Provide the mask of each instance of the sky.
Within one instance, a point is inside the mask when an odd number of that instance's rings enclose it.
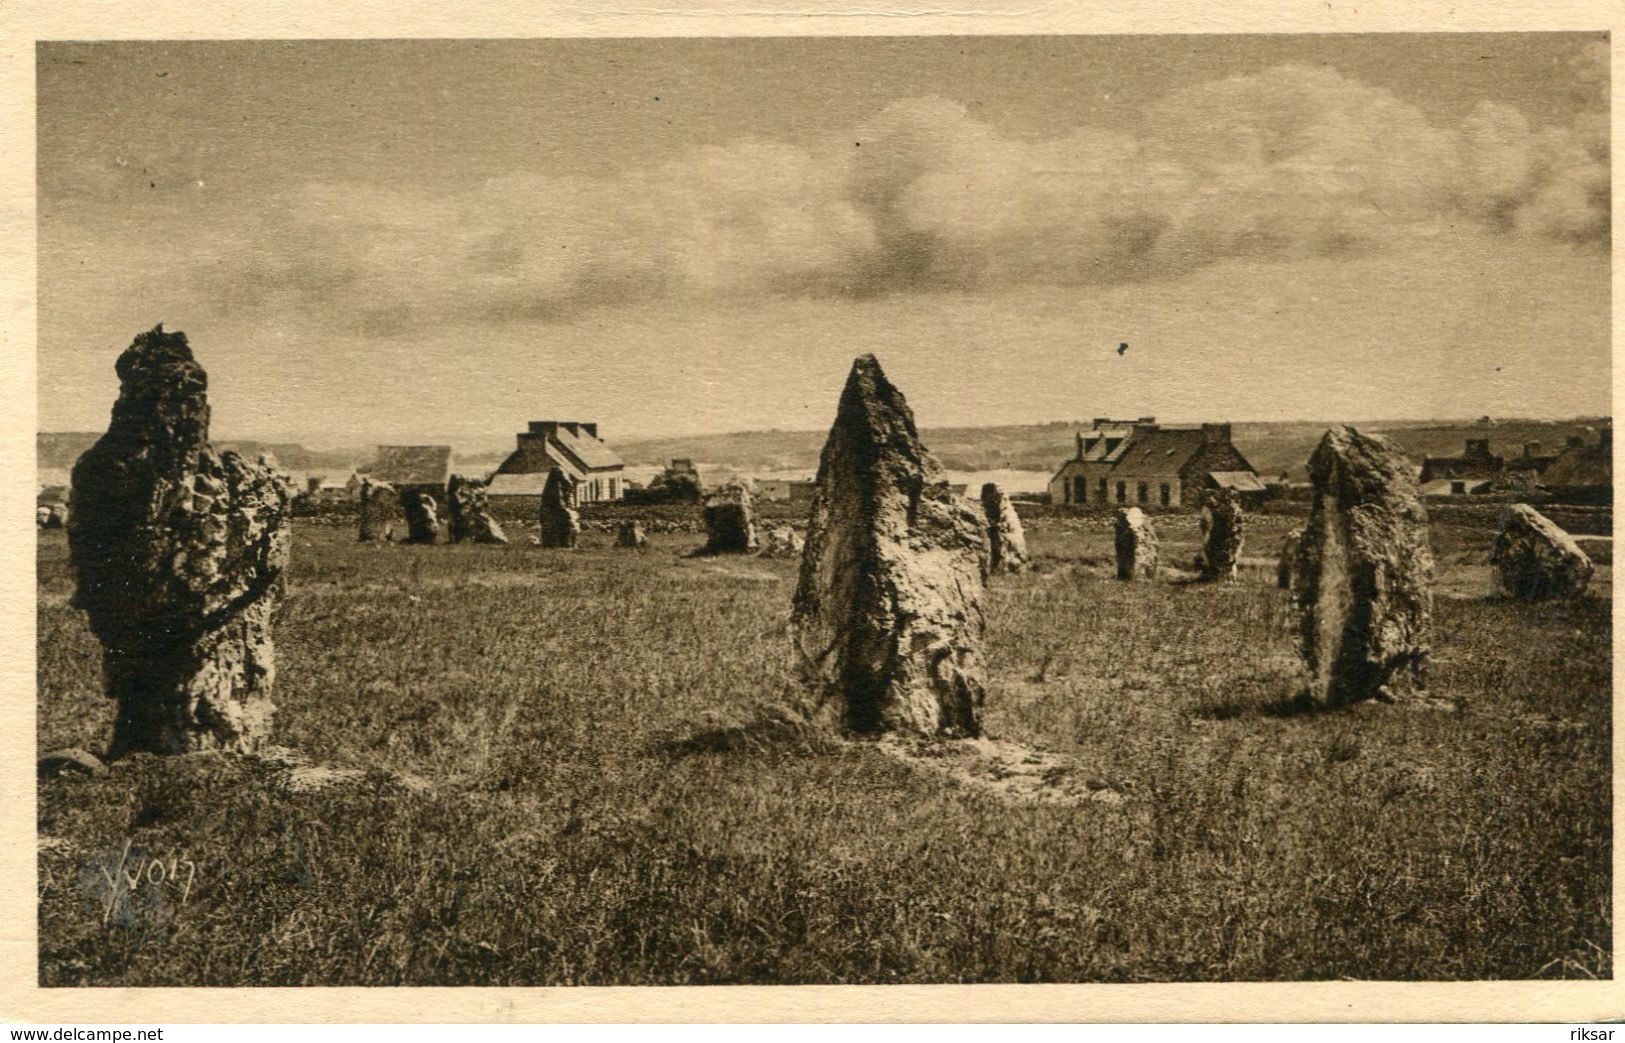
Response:
[[[136,333],[157,323],[186,332],[209,377],[215,434],[328,446],[435,440],[470,450],[501,446],[531,418],[596,420],[608,439],[828,425],[852,357],[873,351],[927,428],[1154,414],[1167,421],[1575,416],[1610,412],[1608,65],[1602,34],[1363,35],[41,43],[38,58],[39,422],[42,430],[99,430],[118,391],[112,363]]]

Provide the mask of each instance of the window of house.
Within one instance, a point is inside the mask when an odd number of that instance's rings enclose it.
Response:
[[[1126,503],[1126,482],[1120,480],[1116,486],[1116,498],[1118,503]]]
[[[1465,494],[1466,490],[1466,486],[1465,482],[1459,481],[1451,481],[1451,493],[1458,495]]]
[[[1087,479],[1082,476],[1078,476],[1073,479],[1073,501],[1079,503],[1084,503],[1087,499]]]
[[[1105,503],[1107,499],[1108,480],[1104,477],[1098,478],[1098,494],[1097,498],[1101,503]]]
[[[1149,501],[1148,484],[1144,482],[1139,482],[1137,488],[1138,502],[1141,504],[1147,504]]]
[[[1162,483],[1160,486],[1160,504],[1163,506],[1169,506],[1171,501],[1171,492],[1169,483]]]

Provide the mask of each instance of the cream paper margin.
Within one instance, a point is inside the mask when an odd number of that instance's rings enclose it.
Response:
[[[14,1023],[461,1022],[1580,1022],[1625,1017],[1625,992],[1616,981],[1242,984],[532,988],[40,989],[37,985],[34,729],[35,598],[33,511],[35,396],[34,45],[41,39],[422,38],[597,36],[1007,35],[1011,34],[1465,32],[1612,30],[1622,8],[1605,0],[1512,3],[1505,0],[1271,0],[1165,3],[1144,11],[1134,0],[1101,0],[1085,8],[1052,1],[1001,4],[968,0],[940,6],[921,0],[667,0],[660,4],[421,0],[343,6],[327,0],[252,3],[224,0],[0,2],[0,338],[0,505],[0,722],[0,1020]],[[1615,815],[1614,964],[1620,963],[1622,887]],[[1620,75],[1611,76],[1615,137],[1620,132]],[[1622,737],[1616,702],[1613,755],[1618,766]],[[1622,278],[1617,252],[1612,273],[1616,299]],[[1613,774],[1616,809],[1623,781]],[[1614,619],[1624,597],[1616,584]],[[1622,653],[1615,644],[1616,687]],[[1618,165],[1613,194],[1618,212]]]

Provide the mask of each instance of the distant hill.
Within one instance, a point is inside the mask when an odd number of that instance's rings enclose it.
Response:
[[[252,440],[224,440],[213,443],[220,449],[231,449],[251,459],[269,453],[283,469],[291,472],[324,471],[350,467],[370,459],[375,453],[374,447],[313,450],[291,443],[271,443]],[[102,432],[42,432],[37,434],[37,470],[69,470],[83,452],[91,447],[100,436]]]
[[[934,428],[921,431],[921,438],[948,470],[977,471],[1004,469],[1051,471],[1074,453],[1074,433],[1087,427],[1087,422],[1054,422],[1046,424],[967,428]],[[677,456],[742,471],[815,469],[826,431],[772,431],[620,442],[615,447],[628,463],[660,465]],[[1526,442],[1538,441],[1548,448],[1560,447],[1569,434],[1594,434],[1594,428],[1608,424],[1607,418],[1581,418],[1558,421],[1531,420],[1453,421],[1403,421],[1362,423],[1358,427],[1394,438],[1419,465],[1423,456],[1459,454],[1468,437],[1489,437],[1493,451],[1508,456],[1520,455]],[[1238,422],[1233,425],[1233,441],[1261,475],[1272,476],[1285,471],[1295,480],[1306,480],[1305,461],[1331,421],[1297,422]]]

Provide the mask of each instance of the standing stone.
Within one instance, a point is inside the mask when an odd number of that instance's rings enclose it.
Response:
[[[392,486],[385,482],[363,478],[359,490],[359,541],[393,540],[396,520],[400,515],[400,497]]]
[[[1291,590],[1294,565],[1304,530],[1300,527],[1289,531],[1284,538],[1279,554],[1277,566],[1277,580],[1279,588],[1285,590]]]
[[[648,546],[648,538],[642,524],[635,520],[628,520],[620,523],[617,533],[616,546],[623,548],[642,549]]]
[[[1576,598],[1584,594],[1595,569],[1590,558],[1568,533],[1527,504],[1515,504],[1503,509],[1491,554],[1497,588],[1504,595],[1527,601]]]
[[[73,466],[73,512],[68,522],[68,546],[78,582],[73,604],[85,610],[104,651],[104,679],[117,710],[109,757],[139,752],[170,754],[206,750],[251,751],[267,737],[273,716],[274,652],[270,623],[281,600],[291,544],[288,513],[293,491],[265,460],[252,464],[236,453],[216,451],[208,442],[207,378],[181,333],[166,333],[161,326],[137,336],[115,364],[121,387],[107,432]]]
[[[453,543],[469,542],[505,545],[508,541],[500,525],[489,511],[486,482],[454,474],[448,480],[446,497],[449,515],[450,538]]]
[[[1156,579],[1159,553],[1157,535],[1149,517],[1136,506],[1116,510],[1115,533],[1115,549],[1117,578],[1122,581],[1151,581]]]
[[[749,553],[759,549],[754,523],[751,494],[745,486],[737,483],[730,483],[706,495],[703,514],[707,535],[707,542],[702,550],[702,554]]]
[[[953,493],[938,462],[920,442],[910,408],[871,354],[855,360],[821,458],[791,622],[800,667],[820,693],[819,707],[850,731],[865,734],[904,732],[927,736],[976,736],[980,731],[978,711],[986,693],[981,600],[988,545],[986,518],[970,501]]]
[[[418,489],[408,489],[402,493],[401,498],[404,509],[408,531],[407,543],[415,544],[435,544],[439,538],[440,528],[436,501],[431,495]]]
[[[994,573],[1001,572],[1016,573],[1022,571],[1030,564],[1021,521],[1009,498],[995,483],[985,483],[981,490],[981,503],[989,533],[989,570]]]
[[[1208,491],[1200,517],[1200,523],[1203,545],[1199,560],[1200,575],[1204,581],[1235,580],[1237,573],[1237,565],[1243,544],[1245,516],[1242,510],[1239,494],[1227,487]]]
[[[559,467],[553,467],[549,472],[543,490],[540,503],[540,541],[542,547],[574,549],[577,545],[581,528],[579,515],[573,506],[574,495],[570,481]]]
[[[1339,706],[1370,698],[1392,699],[1395,686],[1407,680],[1420,687],[1430,642],[1433,564],[1425,512],[1408,458],[1389,440],[1342,426],[1329,429],[1308,463],[1315,496],[1293,566],[1292,589],[1298,611],[1301,647],[1310,675],[1309,697],[1322,706]]]
[[[774,529],[769,534],[768,540],[761,553],[761,557],[774,558],[799,558],[804,551],[805,541],[792,527],[785,525]]]

